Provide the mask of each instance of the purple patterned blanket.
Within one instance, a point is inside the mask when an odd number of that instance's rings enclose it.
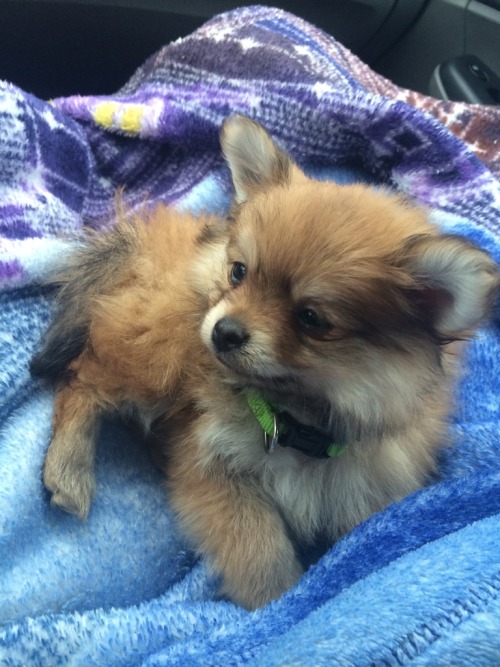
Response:
[[[375,74],[330,37],[293,16],[272,8],[251,7],[216,17],[191,36],[165,47],[141,67],[123,89],[110,97],[70,97],[47,104],[6,83],[0,84],[0,660],[5,665],[184,665],[281,664],[396,665],[411,664],[496,665],[500,655],[500,574],[497,539],[500,522],[500,446],[499,317],[481,332],[468,354],[469,375],[462,384],[452,427],[456,446],[443,457],[439,482],[375,516],[340,541],[280,600],[252,614],[216,599],[214,583],[175,530],[158,474],[122,424],[110,420],[103,429],[98,451],[96,500],[86,525],[50,507],[41,479],[41,466],[50,435],[52,394],[29,377],[28,363],[52,310],[50,300],[36,285],[69,252],[65,236],[87,224],[98,228],[112,211],[115,189],[125,187],[125,202],[134,208],[147,200],[162,201],[193,210],[226,211],[230,196],[229,175],[218,148],[218,129],[229,112],[240,112],[260,120],[308,173],[344,182],[359,180],[400,189],[430,208],[433,219],[444,227],[471,237],[500,259],[500,113],[497,109],[444,103],[399,89]]]

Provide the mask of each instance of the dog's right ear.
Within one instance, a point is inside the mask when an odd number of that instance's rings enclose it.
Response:
[[[253,195],[274,185],[284,185],[289,182],[294,165],[288,155],[276,145],[266,130],[258,123],[244,116],[236,114],[225,120],[221,132],[221,147],[230,169],[235,190],[236,203],[241,204],[245,202]]]

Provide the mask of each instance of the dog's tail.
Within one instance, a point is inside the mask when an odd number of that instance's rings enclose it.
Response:
[[[82,352],[88,340],[91,320],[91,307],[96,298],[111,291],[122,273],[121,269],[137,248],[139,241],[139,228],[132,220],[122,217],[110,231],[102,232],[87,230],[82,238],[75,240],[73,248],[65,264],[51,275],[44,284],[55,290],[57,307],[56,314],[44,337],[40,348],[30,365],[31,374],[55,383],[64,378],[69,364]]]

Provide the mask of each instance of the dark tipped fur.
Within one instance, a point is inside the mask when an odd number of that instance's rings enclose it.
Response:
[[[57,289],[57,312],[44,337],[41,348],[31,362],[30,370],[33,375],[55,383],[61,380],[66,374],[68,364],[81,353],[88,339],[90,320],[89,306],[94,296],[104,294],[114,287],[120,275],[120,270],[137,245],[137,230],[133,223],[122,222],[108,233],[98,233],[92,230],[87,230],[83,239],[75,242],[75,249],[65,265],[47,279],[46,284]]]
[[[196,240],[201,247],[203,245],[221,241],[226,235],[226,225],[222,220],[217,225],[206,223],[201,227],[201,230]],[[230,222],[228,219],[226,222]]]

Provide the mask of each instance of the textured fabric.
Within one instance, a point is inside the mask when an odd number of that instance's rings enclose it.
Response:
[[[332,547],[283,598],[252,614],[217,598],[217,584],[177,531],[160,478],[140,446],[136,434],[114,419],[105,424],[97,447],[97,496],[86,524],[51,507],[40,478],[44,454],[49,441],[53,394],[29,377],[28,362],[51,314],[51,301],[37,285],[68,251],[67,234],[78,233],[84,223],[99,228],[112,209],[116,187],[125,187],[124,201],[130,206],[162,201],[195,211],[225,212],[230,198],[229,175],[218,148],[218,132],[224,117],[237,110],[261,121],[309,174],[343,183],[357,180],[399,189],[428,207],[432,220],[485,246],[500,260],[500,184],[487,166],[497,169],[500,125],[497,110],[440,103],[401,91],[373,73],[331,38],[293,16],[268,8],[246,8],[217,17],[191,36],[164,48],[144,65],[118,94],[108,97],[71,97],[46,104],[5,83],[0,91],[0,663],[11,666],[94,665],[459,665],[498,665],[500,660],[500,568],[497,537],[500,530],[500,445],[499,316],[481,330],[466,356],[468,371],[459,388],[451,427],[454,444],[442,456],[439,478],[427,488],[373,516]],[[474,147],[482,161],[438,120],[414,106],[424,106]]]

